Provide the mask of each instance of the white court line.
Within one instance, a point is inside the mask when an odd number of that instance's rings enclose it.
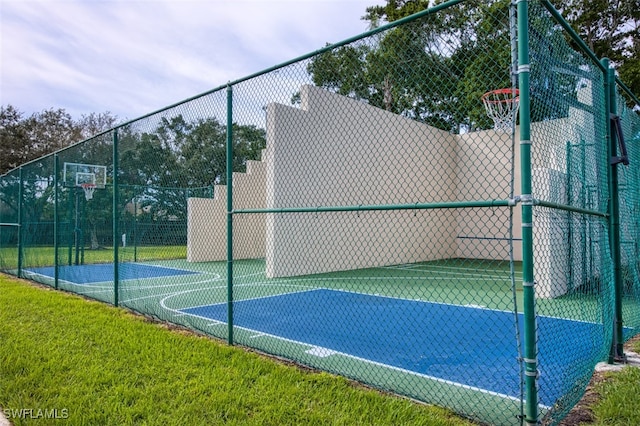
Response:
[[[292,284],[283,281],[282,284],[278,283],[281,287],[298,287],[308,289],[298,291],[264,296],[247,299],[234,300],[233,303],[248,301],[258,300],[300,293],[324,290],[341,292],[390,299],[422,303],[426,303],[435,305],[461,307],[467,309],[474,309],[518,315],[523,314],[520,312],[515,312],[512,310],[496,309],[478,305],[448,303],[419,299],[413,299],[380,294],[364,293],[342,289],[322,288]],[[161,306],[166,309],[174,312],[178,312],[195,317],[212,320],[210,318],[188,313],[182,312],[181,309],[191,309],[212,306],[224,305],[229,302],[212,303],[185,307],[178,309],[169,308],[164,305],[164,301],[172,297],[192,292],[204,290],[202,288],[168,295],[160,301]],[[599,323],[590,321],[542,315],[538,315],[539,318],[545,318],[584,323],[594,325],[599,325]],[[234,287],[254,287],[263,283],[252,283],[250,284],[242,284]],[[214,289],[226,288],[226,286],[212,287]],[[272,286],[272,283],[265,283],[265,286]]]
[[[188,285],[190,286],[204,284],[208,284],[221,281],[220,274],[215,278],[201,281],[160,286],[154,287],[145,287],[142,289],[155,288],[181,287]],[[161,297],[165,295],[170,295],[175,293],[163,293],[158,294],[154,294],[121,301],[124,303],[156,297]],[[197,291],[218,288],[227,288],[224,286],[220,286],[212,288],[203,288],[193,289],[193,291]],[[134,288],[128,290],[131,291],[137,290],[141,288],[134,287]]]
[[[392,265],[380,267],[386,269],[416,270],[421,271],[428,271],[441,269],[445,270],[464,271],[478,271],[478,269],[471,268],[465,267],[461,267],[441,265],[434,265],[422,263],[417,263],[415,264]],[[481,272],[487,272],[494,273],[497,271],[494,269],[480,269]],[[514,270],[514,274],[520,274],[522,273]],[[507,270],[504,270],[505,273],[511,273]]]
[[[234,288],[243,287],[256,287],[261,286],[270,287],[274,286],[287,287],[297,287],[306,289],[299,292],[320,290],[341,291],[347,293],[375,296],[392,299],[428,303],[446,306],[457,306],[467,308],[472,308],[464,304],[447,303],[421,299],[412,299],[378,294],[357,292],[344,289],[330,288],[319,288],[316,286],[303,285],[295,284],[288,280],[286,281],[267,281],[237,285],[234,285]],[[388,280],[388,277],[345,277],[343,278],[319,278],[321,279],[310,278],[295,280],[295,282],[304,282],[309,281],[313,282],[326,281],[330,282],[341,281],[364,280]],[[234,300],[234,302],[239,302],[249,300],[257,300],[268,297],[282,296],[288,294],[299,293],[297,292],[289,292],[287,293],[278,294],[248,299]],[[512,310],[505,310],[474,306],[473,309],[480,309],[498,312],[514,313]],[[181,308],[186,309],[213,306],[228,303],[226,302],[217,303],[192,306]],[[415,277],[393,277],[400,279],[415,279]],[[424,280],[439,280],[439,278],[425,277]],[[180,295],[180,292],[175,295]]]
[[[100,285],[105,282],[85,283],[77,283],[58,278],[58,283],[60,283],[71,286],[84,287],[92,288],[97,289],[106,289],[113,288],[113,286]],[[54,277],[25,269],[22,273],[26,272],[26,275],[34,277],[42,277],[41,279],[51,280],[51,285],[55,285],[55,277]]]
[[[405,271],[409,270],[418,272],[423,273],[428,273],[439,274],[444,275],[440,278],[450,278],[453,276],[460,276],[483,277],[481,278],[487,280],[491,279],[505,281],[510,281],[510,273],[507,272],[503,275],[494,275],[484,274],[483,271],[477,273],[469,272],[457,272],[457,270],[451,271],[438,270],[434,269],[400,268],[390,267],[386,267],[383,269],[400,270]],[[463,269],[463,271],[472,271],[469,269]],[[393,279],[396,277],[391,277],[388,279]]]
[[[257,333],[250,338],[265,337],[270,337],[279,340],[303,346],[306,346],[312,349],[316,348],[332,352],[336,355],[342,356],[369,364],[378,366],[403,373],[431,380],[441,383],[469,390],[519,402],[521,398],[510,395],[504,394],[489,390],[472,386],[457,382],[444,379],[413,371],[387,364],[382,363],[324,347],[290,339],[257,330],[250,329],[245,327],[235,326],[233,327],[249,332]],[[540,404],[543,409],[550,409],[550,407]]]
[[[277,286],[282,287],[298,287],[307,289],[304,290],[293,292],[280,293],[272,295],[264,296],[248,299],[237,299],[233,302],[239,302],[253,300],[258,300],[270,297],[282,296],[285,295],[304,292],[312,290],[321,290],[316,287],[305,286],[292,284],[283,282],[283,283]],[[229,302],[225,301],[215,303],[209,303],[201,305],[196,305],[180,308],[181,309],[192,309],[213,306],[225,305]],[[234,285],[234,288],[247,287],[256,287],[256,283],[250,283],[244,284]],[[212,287],[211,289],[226,289],[226,286]],[[168,297],[171,297],[170,293]],[[192,314],[186,313],[188,315]]]
[[[168,269],[172,269],[180,271],[188,272],[189,274],[184,275],[199,274],[205,274],[220,275],[217,273],[206,271],[199,271],[190,269],[186,269],[182,267],[178,267],[167,265],[150,263],[138,262],[120,262],[122,263],[138,265],[143,266],[151,266],[159,268]],[[174,275],[167,275],[170,277]],[[133,278],[136,279],[138,278]]]
[[[220,274],[212,273],[208,273],[216,278],[199,281],[162,285],[151,286],[133,287],[126,289],[128,291],[132,291],[148,289],[166,288],[175,287],[191,286],[195,285],[208,284],[221,281],[224,279]],[[175,294],[172,292],[166,293],[155,294],[124,300],[121,302],[124,303],[170,295]],[[193,289],[194,291],[220,289],[226,289],[226,286],[216,286],[218,287]],[[259,272],[237,277],[238,279],[262,274],[262,272]]]
[[[150,289],[161,288],[178,287],[196,285],[213,282],[214,281],[219,281],[221,275],[216,275],[216,278],[200,281],[196,281],[181,283],[139,287],[135,286],[129,287],[125,285],[120,285],[118,290],[125,291],[130,291]],[[95,294],[109,292],[114,292],[113,284],[109,286],[98,285],[80,284],[68,282],[71,285],[90,288],[102,289],[103,290],[89,291],[85,291],[80,294]],[[122,301],[123,303],[132,301],[161,296],[161,295],[156,294],[154,295],[146,296]],[[147,278],[151,280],[155,278]],[[124,280],[128,282],[132,280]]]
[[[170,293],[158,295],[153,295],[153,297],[160,297],[165,296],[160,302],[161,307],[167,310],[174,312],[182,312],[179,310],[167,307],[165,303],[170,298],[190,293],[204,290],[225,289],[228,287],[224,285],[222,286],[217,286],[208,288],[204,288],[192,289],[179,292],[175,293]],[[254,283],[250,283],[246,284],[242,284],[234,285],[234,288],[243,287],[251,287],[257,285]],[[180,309],[187,309],[207,306],[216,305],[214,304],[205,304],[207,305],[195,306],[184,307]],[[237,277],[237,279],[263,274],[260,272]],[[214,280],[207,280],[198,283],[208,283],[217,282],[221,279],[216,279]],[[294,286],[296,285],[286,284],[288,286]]]
[[[256,334],[249,337],[251,339],[259,338],[262,337],[267,336],[267,334],[260,332]]]

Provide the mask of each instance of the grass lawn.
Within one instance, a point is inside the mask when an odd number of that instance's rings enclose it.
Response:
[[[187,248],[184,246],[158,246],[122,247],[118,249],[120,262],[146,261],[168,259],[181,259],[186,258],[187,252]],[[49,246],[25,247],[23,251],[23,267],[41,267],[54,265],[54,248]],[[113,262],[113,247],[104,247],[97,250],[93,250],[85,249],[83,253],[84,263],[88,264],[97,263],[109,263]],[[14,267],[17,267],[18,259],[18,252],[16,247],[7,248],[0,249],[0,260],[3,260]],[[75,262],[76,253],[73,249],[70,253],[67,247],[60,247],[58,252],[59,258],[60,265],[66,265],[71,254],[71,261]]]
[[[604,374],[604,379],[595,386],[595,390],[601,399],[593,406],[593,412],[596,418],[595,425],[640,425],[640,368],[636,367],[625,367],[620,372]],[[631,350],[640,354],[640,338],[631,345]]]
[[[329,374],[308,371],[238,348],[184,331],[174,330],[119,309],[73,295],[44,288],[0,274],[0,406],[14,424],[114,425],[119,424],[171,425],[256,424],[310,424],[471,425],[444,409],[425,405],[365,388]],[[62,417],[58,420],[41,418],[48,415]]]
[[[72,425],[143,424],[147,425],[250,424],[307,424],[472,425],[444,409],[420,404],[359,386],[345,379],[325,373],[312,372],[239,348],[185,331],[174,330],[114,307],[35,285],[0,274],[0,406],[15,425],[31,424],[42,425],[61,423]],[[628,367],[619,372],[605,374],[594,388],[599,400],[591,407],[597,425],[640,425],[640,369]],[[640,338],[630,345],[631,351],[640,352]],[[59,416],[59,420],[42,418],[46,414]]]

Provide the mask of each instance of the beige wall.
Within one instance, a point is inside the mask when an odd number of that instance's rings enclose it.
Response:
[[[458,200],[503,200],[512,198],[511,170],[512,164],[512,140],[510,134],[489,130],[458,135],[457,145],[458,151],[456,172]],[[510,209],[502,207],[467,210],[457,210],[457,234],[458,238],[457,257],[500,260],[508,259]],[[520,207],[515,207],[513,211],[513,220],[514,256],[515,260],[522,260]],[[513,194],[520,194],[519,163],[519,152],[518,141],[516,138],[514,153],[515,179],[513,183]]]
[[[489,130],[455,135],[313,86],[302,86],[300,108],[273,103],[267,106],[267,148],[263,153],[263,162],[251,162],[246,174],[234,174],[234,208],[276,208],[424,203],[449,201],[504,200],[512,197],[511,155],[514,159],[513,193],[520,194],[520,148],[517,136],[513,153],[510,135]],[[237,258],[265,258],[268,277],[291,276],[449,258],[508,259],[509,208],[495,208],[417,211],[376,211],[250,215],[234,215],[234,252]],[[579,141],[580,133],[588,133],[590,126],[566,119],[532,124],[532,139],[543,142],[536,147],[533,161],[534,197],[553,198],[553,192],[563,192],[551,181],[564,181],[558,170],[566,170],[566,141]],[[226,259],[226,195],[224,187],[216,187],[215,199],[189,199],[188,260],[193,261]],[[549,260],[537,273],[541,297],[554,297],[565,290],[553,280],[566,274],[566,265]],[[536,233],[539,263],[544,265],[549,249],[567,250],[559,241],[559,234],[543,224]],[[520,205],[513,209],[514,259],[522,260]]]
[[[267,207],[357,206],[363,204],[400,204],[460,201],[459,176],[460,170],[471,175],[479,164],[460,167],[459,140],[457,136],[348,98],[333,94],[313,86],[304,86],[301,91],[301,108],[274,104],[267,106]],[[271,215],[267,218],[267,276],[289,276],[456,257],[458,253],[458,216],[454,210],[404,211],[327,213],[323,214]],[[481,184],[491,186],[491,178]],[[481,152],[491,152],[489,147]]]
[[[217,185],[214,188],[214,198],[210,199],[198,198],[189,198],[187,208],[188,212],[187,233],[187,260],[191,262],[214,261],[227,260],[227,186]],[[265,215],[234,215],[234,257],[240,259],[263,258],[265,254]],[[246,173],[233,173],[233,192],[234,208],[265,208],[265,163],[261,161],[254,161],[248,160]]]

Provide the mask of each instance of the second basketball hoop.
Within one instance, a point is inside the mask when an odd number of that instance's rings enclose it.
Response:
[[[481,98],[488,115],[494,122],[494,130],[501,132],[510,132],[514,127],[516,122],[519,104],[519,90],[514,88],[507,88],[505,89],[499,89],[490,91],[484,94]]]
[[[93,198],[93,194],[96,187],[96,184],[90,183],[82,183],[84,184],[80,184],[80,186],[84,191],[86,200],[90,200]]]

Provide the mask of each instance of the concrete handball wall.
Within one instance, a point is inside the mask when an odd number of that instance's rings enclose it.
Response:
[[[495,191],[495,174],[510,176],[510,162],[496,159],[494,143],[503,143],[501,135],[475,133],[464,138],[312,86],[304,86],[301,91],[301,108],[274,104],[267,106],[267,208],[358,205],[363,204],[400,204],[455,201],[477,199],[479,193],[491,198],[508,198],[508,187]],[[495,235],[507,238],[504,212],[495,212],[478,223],[478,211],[435,210],[415,212],[405,211],[284,215],[270,215],[267,219],[267,276],[289,276],[456,257],[505,258],[508,254],[506,240],[495,241]],[[459,238],[461,231],[474,238],[474,241]],[[487,242],[500,248],[486,250]],[[510,153],[510,142],[504,149]]]
[[[273,103],[267,106],[267,148],[263,153],[263,162],[251,162],[246,174],[234,174],[234,208],[265,208],[336,206],[503,199],[520,193],[519,139],[513,149],[510,135],[491,130],[455,135],[313,86],[302,86],[300,108]],[[389,211],[240,215],[234,216],[234,255],[238,258],[266,258],[267,277],[282,277],[451,258],[509,259],[509,208],[498,208],[415,211]],[[535,150],[533,179],[535,197],[562,203],[566,178],[560,170],[566,170],[566,141],[578,141],[593,129],[588,119],[577,113],[574,118],[532,124],[532,139],[543,141]],[[226,189],[217,186],[214,199],[189,199],[188,261],[226,260]],[[554,297],[567,291],[561,282],[568,273],[568,265],[559,258],[567,258],[568,244],[551,220],[536,225],[537,289],[539,297]],[[513,209],[514,259],[522,260],[520,207]],[[515,179],[511,183],[511,155],[514,155]]]
[[[514,153],[515,179],[513,183],[513,194],[520,194],[520,156],[518,146],[519,140],[516,135],[515,150],[512,146],[511,134],[487,130],[457,135],[457,167],[456,172],[457,200],[492,199],[502,200],[511,198],[512,190],[511,178],[512,152]],[[457,257],[462,258],[505,260],[509,258],[509,209],[503,208],[488,209],[458,210],[456,219]],[[522,260],[521,228],[520,209],[515,207],[513,216],[514,260]]]
[[[215,261],[226,260],[227,238],[227,186],[217,184],[214,188],[214,198],[210,199],[200,198],[189,198],[187,206],[187,261],[192,262]],[[234,220],[234,257],[240,259],[263,258],[265,254],[265,215],[235,215]],[[233,199],[235,208],[265,208],[265,163],[261,161],[254,161],[248,160],[246,173],[233,173]]]

